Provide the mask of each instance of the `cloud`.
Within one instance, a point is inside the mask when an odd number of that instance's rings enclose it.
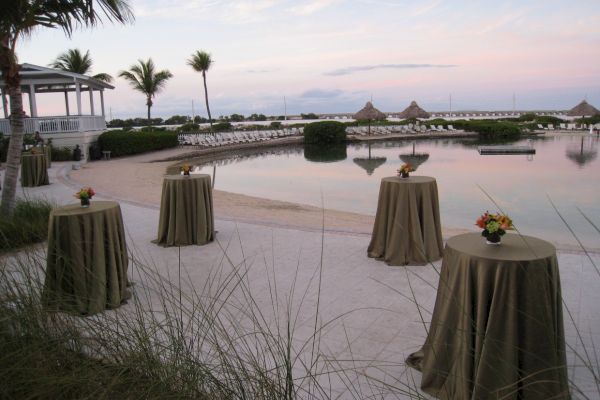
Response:
[[[380,65],[358,66],[342,68],[327,72],[324,73],[324,75],[333,76],[338,76],[347,75],[358,72],[374,70],[379,69],[407,69],[430,68],[449,68],[458,66],[456,65],[431,64],[378,64]]]
[[[313,0],[301,5],[298,5],[290,9],[292,12],[299,15],[307,15],[312,14],[325,8],[340,2],[340,0]]]
[[[255,74],[260,74],[273,72],[273,70],[265,69],[252,69],[248,70],[245,70],[246,73]]]
[[[309,99],[307,98],[316,99],[324,99],[337,97],[343,93],[341,90],[337,89],[330,90],[316,89],[311,89],[304,92],[300,95],[300,99],[301,98]]]

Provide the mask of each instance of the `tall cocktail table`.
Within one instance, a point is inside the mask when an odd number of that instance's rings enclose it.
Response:
[[[61,207],[52,211],[49,218],[49,229],[46,276],[43,294],[43,300],[46,305],[56,309],[91,315],[107,309],[116,308],[130,296],[127,286],[128,255],[120,205],[111,201],[92,201],[88,209],[76,204]]]
[[[214,224],[211,181],[210,176],[206,174],[193,174],[188,176],[180,175],[170,175],[165,177],[163,182],[159,223],[157,238],[154,243],[164,246],[204,245],[214,239]]]
[[[503,236],[501,245],[488,245],[479,232],[453,236],[447,241],[440,276],[436,300],[428,336],[421,350],[409,356],[406,363],[423,372],[421,387],[425,392],[442,399],[569,399],[565,353],[560,279],[555,248],[550,243],[533,237],[510,234]]]
[[[395,176],[383,178],[381,182],[376,216],[371,239],[368,249],[368,257],[381,259],[389,265],[422,265],[440,259],[443,253],[443,244],[441,230],[437,184],[435,178],[424,176],[414,176],[403,178]]]

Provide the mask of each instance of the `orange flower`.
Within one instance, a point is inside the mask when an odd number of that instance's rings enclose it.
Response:
[[[90,199],[96,194],[94,190],[90,187],[86,187],[88,188],[83,188],[74,195],[77,199]]]

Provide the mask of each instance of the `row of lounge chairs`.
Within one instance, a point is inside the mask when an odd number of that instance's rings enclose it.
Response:
[[[378,126],[370,128],[372,135],[410,134],[432,132],[449,132],[458,131],[452,125],[448,125],[445,127],[441,125],[418,125],[410,123],[412,124],[402,125]],[[362,135],[368,135],[369,131],[369,127],[350,127],[346,129],[347,134]]]
[[[291,129],[258,131],[246,132],[219,132],[214,134],[184,133],[178,135],[180,145],[189,145],[209,147],[218,147],[226,145],[246,143],[253,143],[271,140],[273,139],[299,135],[303,133],[303,128],[289,128]]]
[[[588,124],[565,123],[561,123],[555,127],[553,124],[548,124],[546,127],[541,124],[537,124],[538,129],[545,130],[553,130],[557,129],[564,130],[587,130],[591,127],[600,128],[600,124],[593,125],[593,124],[588,125]]]

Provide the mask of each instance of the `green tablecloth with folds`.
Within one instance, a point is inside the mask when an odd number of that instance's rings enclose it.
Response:
[[[214,224],[211,180],[209,175],[203,174],[193,174],[189,176],[177,175],[170,175],[165,177],[163,182],[159,223],[157,239],[155,243],[164,246],[202,245],[214,240]]]
[[[24,187],[33,187],[37,186],[48,185],[49,181],[47,169],[48,169],[47,158],[45,154],[30,154],[24,153],[21,157],[21,185]]]
[[[368,249],[368,256],[384,260],[389,265],[405,265],[410,264],[421,265],[440,259],[443,253],[443,246],[437,186],[435,178],[424,176],[412,176],[408,178],[392,177],[383,178],[381,182],[376,215],[371,240]]]
[[[46,157],[47,161],[47,167],[50,168],[51,168],[51,147],[46,145],[42,147],[38,147],[39,151],[43,153]]]
[[[427,338],[421,350],[409,356],[406,363],[422,371],[421,387],[425,392],[442,399],[569,399],[565,353],[560,278],[555,249],[550,243],[532,237],[509,234],[503,236],[501,246],[488,245],[479,232],[450,237],[446,246],[439,281],[435,306]]]
[[[46,277],[43,294],[43,301],[48,307],[82,314],[94,314],[109,308],[116,308],[129,297],[127,273],[128,263],[127,247],[120,206],[117,202],[92,200],[89,208],[84,208],[77,204],[70,205],[53,210],[50,215],[49,227]]]

